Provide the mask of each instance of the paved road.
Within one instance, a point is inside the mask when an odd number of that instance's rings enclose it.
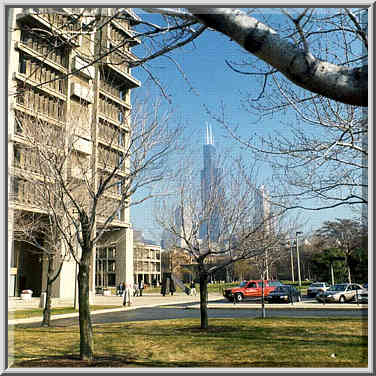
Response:
[[[184,304],[170,305],[119,311],[100,314],[92,315],[93,324],[114,323],[123,322],[157,320],[187,318],[200,318],[200,310],[190,302]],[[266,306],[266,317],[354,317],[367,319],[368,311],[367,309],[321,309],[309,309],[279,308],[268,309]],[[261,308],[243,308],[239,309],[229,308],[211,308],[208,310],[209,318],[254,318],[261,317]],[[55,327],[64,326],[78,325],[78,320],[76,316],[73,318],[56,319],[52,321],[51,325]],[[41,326],[38,322],[37,323],[23,324],[23,326],[34,327]]]

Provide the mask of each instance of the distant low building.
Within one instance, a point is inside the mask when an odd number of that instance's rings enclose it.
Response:
[[[134,231],[134,239],[133,258],[134,280],[135,283],[139,283],[141,281],[148,285],[159,285],[161,281],[161,252],[162,250],[160,246],[149,240],[145,239],[140,231]]]

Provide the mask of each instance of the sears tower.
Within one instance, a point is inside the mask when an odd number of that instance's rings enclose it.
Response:
[[[218,187],[220,170],[216,166],[216,150],[214,146],[214,141],[211,127],[207,123],[206,130],[206,142],[203,146],[203,168],[201,171],[201,201],[203,213],[210,213],[205,221],[204,220],[200,228],[200,238],[206,240],[217,241],[219,236],[219,209],[211,206],[218,204],[218,200],[214,199],[214,196],[218,194]]]

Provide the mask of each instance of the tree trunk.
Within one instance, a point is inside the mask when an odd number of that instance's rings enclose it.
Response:
[[[201,325],[201,329],[207,329],[208,327],[208,310],[207,306],[208,302],[208,291],[207,287],[208,279],[208,275],[204,268],[204,264],[199,264],[200,287],[200,303]]]
[[[43,312],[43,319],[41,325],[42,326],[50,326],[51,310],[51,300],[52,284],[54,280],[53,275],[52,277],[53,271],[53,267],[54,259],[52,256],[48,255],[48,266],[47,277],[46,296],[46,300]]]
[[[348,256],[346,259],[348,279],[348,283],[352,284],[350,283],[352,283],[351,280],[351,271],[348,259]]]
[[[79,305],[79,315],[80,337],[80,358],[83,360],[92,360],[94,357],[94,346],[92,325],[90,313],[89,296],[89,286],[90,264],[90,251],[82,249],[82,254],[81,261],[79,265],[78,281]]]

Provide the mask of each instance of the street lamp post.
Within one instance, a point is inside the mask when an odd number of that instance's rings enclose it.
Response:
[[[295,282],[294,273],[294,269],[293,252],[293,242],[291,242],[290,251],[291,267],[291,272],[292,280],[293,284]]]
[[[301,281],[300,264],[299,250],[298,243],[298,235],[304,234],[302,232],[298,231],[296,233],[296,244],[297,258],[298,274],[298,282],[300,287],[301,285]]]

